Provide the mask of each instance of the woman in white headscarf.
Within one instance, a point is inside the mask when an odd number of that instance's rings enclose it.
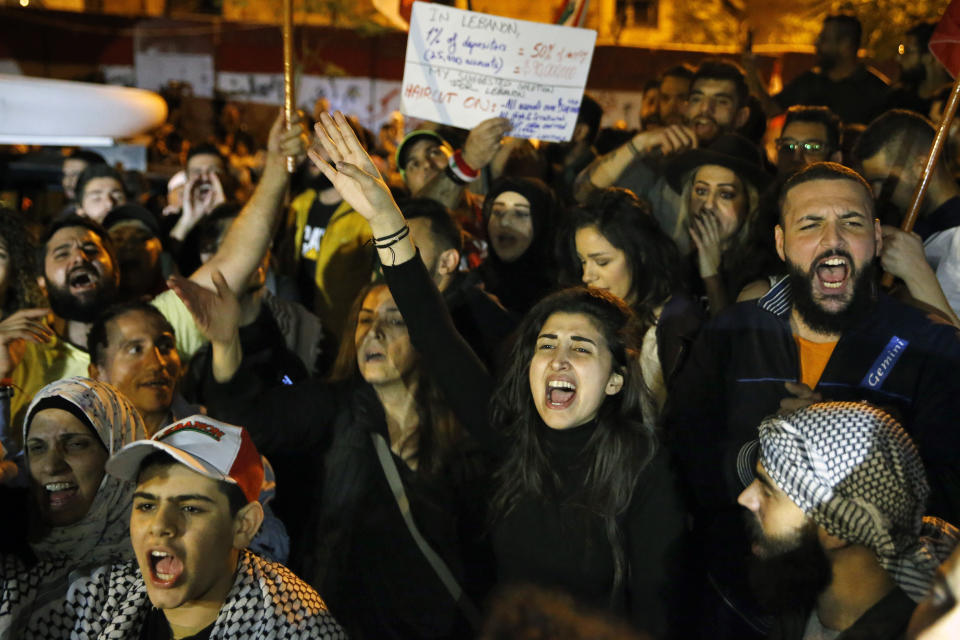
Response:
[[[60,606],[72,580],[100,566],[133,558],[128,529],[133,488],[104,473],[104,465],[108,457],[130,442],[148,437],[143,422],[133,405],[112,386],[81,377],[52,382],[37,393],[27,411],[23,435],[30,488],[25,517],[7,520],[26,524],[26,542],[21,553],[6,553],[0,556],[0,640],[24,637],[49,610]]]

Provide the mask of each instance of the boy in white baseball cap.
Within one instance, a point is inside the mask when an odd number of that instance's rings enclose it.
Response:
[[[246,430],[198,414],[167,426],[150,439],[131,443],[107,461],[107,473],[136,484],[129,530],[137,562],[101,568],[89,578],[74,582],[67,597],[68,617],[74,622],[73,633],[90,638],[194,639],[235,638],[341,638],[345,635],[315,591],[283,566],[266,560],[245,549],[260,527],[264,513],[257,499],[263,479],[263,467],[256,449]]]

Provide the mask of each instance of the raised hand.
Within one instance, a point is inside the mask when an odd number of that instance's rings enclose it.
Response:
[[[183,302],[192,315],[198,328],[212,344],[231,344],[238,336],[240,317],[240,306],[236,296],[230,288],[220,270],[214,270],[211,274],[211,280],[217,290],[213,291],[181,276],[173,275],[166,282]]]
[[[694,148],[698,146],[698,139],[692,128],[684,125],[671,125],[657,129],[641,132],[634,136],[629,143],[637,153],[648,153],[658,150],[663,156]]]
[[[294,157],[298,163],[303,158],[309,145],[309,135],[302,115],[299,111],[294,113],[290,128],[284,129],[283,125],[283,114],[281,110],[271,127],[268,138],[266,166],[283,166],[285,171],[286,157]]]
[[[336,112],[332,118],[324,112],[315,127],[316,141],[308,151],[309,158],[330,181],[341,196],[359,213],[370,222],[379,217],[387,216],[391,218],[399,215],[399,210],[389,190],[380,173],[360,144],[353,130],[342,113]]]
[[[885,271],[902,279],[906,282],[914,278],[928,277],[932,275],[935,279],[935,273],[926,258],[922,240],[916,233],[908,232],[885,224],[882,228],[882,240],[881,263]]]
[[[951,323],[960,326],[960,321],[946,297],[934,270],[927,260],[922,240],[916,233],[905,231],[885,224],[882,228],[882,248],[880,257],[882,266],[885,271],[903,280],[910,295],[917,300],[934,307],[942,312]]]
[[[509,120],[505,118],[491,118],[480,123],[470,130],[463,149],[463,160],[473,169],[479,171],[489,164],[499,149],[501,141],[504,135],[511,130],[512,126]]]
[[[170,232],[173,236],[182,240],[196,224],[226,200],[221,180],[216,172],[211,171],[204,174],[190,178],[184,188],[184,196],[181,216],[176,225],[176,233]]]
[[[54,337],[54,331],[42,321],[50,312],[50,308],[29,308],[19,310],[0,322],[0,378],[8,378],[23,358],[25,342],[41,343],[48,342]]]

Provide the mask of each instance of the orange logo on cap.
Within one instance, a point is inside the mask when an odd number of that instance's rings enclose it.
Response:
[[[185,430],[191,430],[212,437],[219,442],[225,434],[222,430],[212,425],[194,421],[190,421],[179,424],[171,428],[157,440],[163,440],[178,432]]]

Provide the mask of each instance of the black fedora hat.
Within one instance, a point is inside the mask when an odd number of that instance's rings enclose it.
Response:
[[[763,169],[762,153],[759,148],[743,136],[733,133],[728,133],[720,136],[707,147],[687,150],[669,158],[665,164],[664,170],[667,181],[671,188],[679,194],[683,189],[683,179],[690,171],[705,165],[718,165],[729,169],[742,179],[754,185],[758,190],[762,190],[773,177]]]
[[[134,223],[146,229],[155,237],[160,237],[161,231],[159,222],[154,214],[142,206],[134,203],[128,203],[111,209],[103,221],[103,225],[108,231],[114,227],[124,223]]]

